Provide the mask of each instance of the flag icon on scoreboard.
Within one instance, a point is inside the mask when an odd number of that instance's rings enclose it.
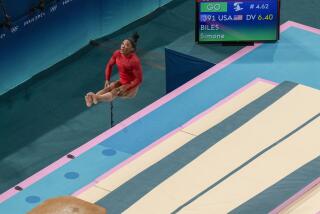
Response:
[[[243,20],[243,15],[234,15],[233,20],[238,21],[239,21]]]
[[[205,15],[201,15],[200,18],[201,22],[206,22],[207,20],[207,16]]]

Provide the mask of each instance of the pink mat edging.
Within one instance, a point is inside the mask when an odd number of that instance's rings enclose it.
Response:
[[[304,25],[296,22],[290,21],[287,22],[283,24],[285,24],[288,26],[286,29],[289,27],[292,27],[298,28],[303,30],[307,31],[320,35],[320,29],[315,28],[310,26]],[[282,28],[282,25],[281,26]]]
[[[273,210],[268,213],[270,214],[277,214],[281,212],[282,210],[286,208],[292,204],[305,194],[316,186],[320,184],[320,177],[319,177],[305,187],[291,197],[287,200],[281,204]]]
[[[246,85],[234,92],[232,94],[225,98],[221,100],[213,106],[196,116],[183,125],[182,124],[182,128],[184,128],[188,126],[204,116],[218,107],[225,104],[226,103],[231,100],[238,95],[242,93],[249,88],[258,82],[264,82],[271,85],[278,85],[278,83],[268,80],[260,78],[256,78],[256,79],[252,81]]]
[[[72,160],[65,156],[63,157],[51,164],[46,167],[40,171],[36,173],[27,179],[16,185],[24,189],[31,185],[32,184],[37,181],[54,171],[67,163]],[[1,203],[8,199],[19,192],[20,192],[13,187],[13,188],[12,188],[0,195],[0,203]]]
[[[181,126],[172,131],[156,141],[137,153],[132,156],[118,165],[97,178],[95,180],[71,195],[76,196],[82,193],[99,182],[103,180],[124,166],[128,164],[132,161],[138,158],[158,145],[175,134],[180,131],[187,126],[207,115],[209,113],[215,109],[218,108],[226,103],[238,95],[244,92],[244,91],[258,82],[264,82],[273,85],[277,85],[277,83],[267,80],[260,78],[256,78],[256,79],[252,81],[227,97],[217,103],[208,109],[191,119]]]
[[[96,137],[85,144],[69,153],[76,157],[80,155],[108,138],[116,133],[154,110],[182,93],[218,71],[255,49],[261,45],[261,43],[257,43],[253,46],[245,47],[205,72],[186,83],[143,109],[112,128]],[[32,176],[28,178],[24,181],[20,183],[23,183],[29,185],[33,184],[47,175],[65,164],[65,163],[61,165],[60,159],[54,163],[48,166]],[[294,22],[288,21],[280,26],[280,32],[284,31],[290,27],[295,27],[318,34],[320,34],[320,30],[315,28]],[[13,187],[0,195],[0,203],[1,203],[14,195],[19,192]]]

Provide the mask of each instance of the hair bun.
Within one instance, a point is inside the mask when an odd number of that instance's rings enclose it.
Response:
[[[132,36],[133,41],[136,43],[138,40],[140,36],[139,35],[136,31]]]

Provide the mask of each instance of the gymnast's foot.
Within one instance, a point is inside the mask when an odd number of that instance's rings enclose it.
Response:
[[[92,100],[94,104],[97,104],[98,102],[98,97],[99,95],[93,93],[89,94],[91,95]]]
[[[91,94],[91,93],[94,94],[91,92],[89,92],[85,97],[86,106],[89,107],[93,106],[92,105],[93,101]]]

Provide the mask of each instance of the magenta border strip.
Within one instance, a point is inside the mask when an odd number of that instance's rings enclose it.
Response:
[[[124,128],[161,106],[195,85],[237,60],[248,53],[252,51],[261,45],[261,43],[256,43],[255,46],[249,46],[242,49],[237,52],[219,63],[210,69],[201,74],[173,91],[151,104],[140,111],[118,124],[114,127],[99,135],[85,144],[71,152],[72,155],[76,156],[76,157],[95,146]],[[44,177],[62,166],[68,162],[65,158],[61,158],[55,162],[40,171],[17,185],[25,188],[36,182]],[[294,22],[288,21],[280,26],[281,33],[290,27],[295,27],[318,34],[320,34],[320,30],[315,28],[314,28]],[[0,195],[0,204],[6,200],[14,195],[19,192],[13,187]]]
[[[258,82],[263,82],[267,83],[271,85],[275,85],[279,84],[268,80],[267,80],[260,78],[256,78],[256,79],[239,89],[227,97],[217,103],[203,112],[193,118],[181,126],[172,131],[159,139],[142,150],[132,156],[118,165],[113,168],[97,178],[97,179],[87,185],[74,193],[73,192],[73,196],[76,196],[80,194],[96,184],[97,183],[103,180],[108,177],[116,171],[128,164],[132,161],[138,158],[158,145],[175,134],[180,131],[187,126],[191,124],[205,116],[209,113],[223,105],[228,102],[235,97],[242,93],[250,87],[257,83]]]
[[[20,183],[16,185],[24,189],[49,174],[55,170],[61,167],[70,161],[72,160],[70,159],[65,156],[59,159],[55,162],[49,165],[40,171],[31,176],[27,179]],[[12,188],[0,195],[0,203],[1,203],[8,199],[19,192],[19,190],[16,190],[14,186],[13,188]]]
[[[270,214],[277,214],[292,204],[305,194],[316,186],[320,184],[320,177],[319,177],[305,187],[298,192],[287,200],[281,204],[269,213]]]
[[[221,100],[217,103],[215,104],[211,107],[193,118],[181,126],[182,127],[181,129],[185,128],[206,115],[215,109],[228,102],[235,97],[242,93],[253,85],[257,83],[258,82],[263,82],[272,85],[277,85],[279,84],[272,81],[260,78],[256,78],[256,79],[244,86],[239,89],[231,94],[227,97]]]
[[[320,29],[315,28],[310,26],[305,25],[295,22],[291,21],[287,21],[287,22],[281,25],[281,32],[282,32],[288,28],[291,27],[299,28],[300,29],[314,33],[320,35]]]

